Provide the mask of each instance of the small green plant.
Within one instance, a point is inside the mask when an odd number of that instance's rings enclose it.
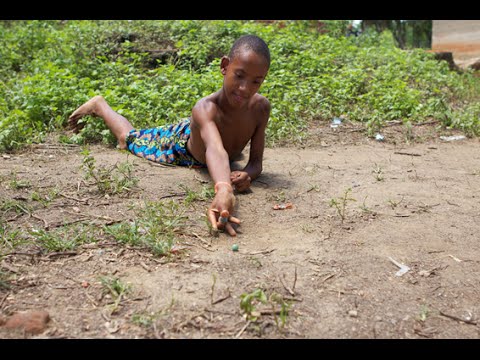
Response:
[[[90,226],[78,225],[74,225],[55,229],[48,231],[44,229],[33,229],[28,232],[40,245],[43,248],[49,252],[58,252],[75,250],[79,245],[89,243],[95,242],[94,232]]]
[[[277,193],[267,195],[267,200],[269,201],[273,201],[279,203],[287,202],[286,201],[287,197],[285,193],[286,192],[282,190]]]
[[[372,171],[376,180],[378,181],[382,181],[384,180],[383,171],[382,167],[379,165],[375,163],[374,167]]]
[[[312,191],[319,192],[320,192],[320,188],[319,185],[315,184],[311,185],[313,184],[309,184],[310,188],[307,191],[307,193]]]
[[[420,308],[419,320],[423,322],[425,322],[427,318],[428,317],[430,312],[427,305],[423,304],[422,304]]]
[[[11,189],[20,189],[27,188],[31,187],[30,181],[26,180],[18,179],[17,174],[12,172],[12,178],[9,185]]]
[[[207,201],[213,199],[215,195],[214,189],[210,186],[206,185],[202,186],[201,192],[197,192],[192,190],[186,186],[182,184],[180,186],[186,193],[186,195],[184,201],[185,205],[188,206],[197,201]]]
[[[388,202],[389,203],[391,208],[394,210],[404,199],[403,195],[402,198],[398,201],[396,201],[389,199]]]
[[[314,225],[308,224],[303,224],[301,227],[302,231],[305,233],[312,233],[316,231],[316,227]]]
[[[366,200],[368,196],[367,194],[364,199],[360,208],[361,208],[362,211],[368,213],[373,211],[369,209],[366,204]]]
[[[285,327],[287,319],[291,305],[290,303],[286,302],[282,295],[281,295],[277,293],[274,293],[270,295],[269,300],[272,306],[272,310],[277,327],[280,329]],[[277,310],[275,304],[281,305],[280,306],[280,311],[277,319]],[[278,318],[280,319],[280,323],[279,324]]]
[[[330,202],[330,207],[335,207],[339,216],[340,216],[341,220],[342,224],[343,223],[346,217],[346,211],[347,203],[350,201],[356,201],[356,199],[349,197],[349,193],[353,190],[351,188],[347,188],[349,189],[346,189],[342,197],[337,199],[331,199]]]
[[[147,202],[141,209],[137,210],[138,217],[135,221],[128,223],[120,223],[104,227],[105,232],[113,237],[119,242],[135,246],[143,246],[152,251],[155,255],[160,256],[169,255],[171,250],[175,243],[176,234],[185,232],[186,222],[185,209],[181,208],[178,203],[171,200],[160,202]]]
[[[7,213],[13,212],[18,215],[22,214],[26,214],[28,215],[32,213],[33,209],[29,206],[28,205],[16,200],[5,200],[0,203],[0,210],[3,211],[3,212],[2,216],[5,217]]]
[[[9,227],[7,223],[0,222],[0,256],[3,251],[4,247],[12,250],[18,246],[25,242],[25,241],[21,235],[21,231],[17,229],[13,230]]]
[[[48,193],[40,193],[34,190],[31,194],[31,200],[34,201],[40,202],[44,207],[48,207],[48,206],[52,201],[56,199],[60,191],[56,188],[48,189]]]
[[[266,304],[267,302],[267,297],[262,289],[256,289],[250,293],[243,294],[239,297],[241,298],[240,305],[241,310],[243,311],[247,321],[255,322],[261,314],[256,311],[256,307],[259,303]]]
[[[124,162],[109,168],[98,168],[96,165],[96,161],[94,157],[90,155],[90,152],[86,146],[81,153],[84,156],[82,164],[82,168],[85,173],[85,179],[93,179],[100,193],[111,195],[130,192],[134,190],[139,180],[138,178],[134,177],[132,173],[133,167],[132,163]]]
[[[8,274],[4,272],[0,269],[0,290],[3,289],[7,290],[10,289],[9,279],[9,275]]]
[[[122,282],[119,278],[113,277],[104,276],[99,278],[104,288],[104,292],[108,293],[112,298],[114,302],[110,304],[111,308],[111,314],[114,314],[118,309],[120,303],[127,293],[131,291],[131,286]]]

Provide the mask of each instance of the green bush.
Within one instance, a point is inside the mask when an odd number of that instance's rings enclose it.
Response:
[[[285,21],[268,24],[252,21],[167,20],[163,21],[136,20],[82,21],[70,20],[65,21],[16,21],[0,22],[0,107],[0,150],[11,150],[32,142],[42,141],[47,133],[64,129],[69,115],[80,105],[94,95],[102,94],[114,109],[129,119],[135,127],[155,126],[175,122],[190,115],[191,108],[200,98],[220,88],[223,80],[219,70],[219,58],[228,52],[234,40],[241,35],[253,33],[265,39],[271,50],[271,69],[260,91],[271,100],[272,110],[267,135],[267,144],[301,141],[307,135],[306,128],[312,120],[330,121],[333,116],[345,115],[350,120],[364,123],[372,133],[393,119],[411,124],[437,118],[443,125],[460,129],[471,135],[478,135],[480,80],[470,72],[459,73],[450,71],[446,63],[434,60],[433,55],[422,50],[401,50],[396,47],[392,35],[387,31],[380,34],[368,32],[358,37],[343,37],[347,22],[342,20],[325,21],[320,33],[314,21]],[[103,123],[91,117],[86,117],[84,130],[69,140],[79,143],[91,141],[113,142]]]

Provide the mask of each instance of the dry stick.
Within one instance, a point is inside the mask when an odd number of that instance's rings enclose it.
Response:
[[[67,194],[59,193],[59,195],[68,199],[74,200],[75,201],[84,203],[88,203],[88,200],[91,198],[85,199],[79,199],[75,197],[66,195]]]
[[[2,309],[3,305],[3,304],[7,298],[10,294],[11,293],[7,293],[3,298],[1,302],[0,303],[0,309]]]
[[[414,156],[422,156],[422,154],[413,153],[403,152],[397,151],[393,153],[396,154],[403,155]]]
[[[211,246],[211,243],[210,243],[201,237],[197,234],[193,232],[192,231],[192,235],[199,239],[201,241],[208,246]]]
[[[32,144],[31,146],[35,148],[48,148],[46,149],[55,148],[65,148],[69,147],[76,148],[80,146],[76,144],[60,144],[62,145],[56,144]]]
[[[79,254],[75,251],[65,251],[63,252],[54,252],[47,255],[48,258],[50,258],[58,256],[74,256]]]
[[[228,289],[228,294],[225,296],[216,300],[213,303],[212,301],[212,305],[214,305],[223,301],[231,297],[230,289]]]
[[[292,288],[292,291],[296,290],[295,289],[297,278],[297,268],[295,265],[294,280]]]
[[[49,226],[46,220],[42,218],[39,217],[39,216],[32,214],[30,214],[30,216],[38,220],[43,221],[44,225],[44,228],[47,229],[49,228]]]
[[[198,244],[193,244],[186,242],[182,243],[188,246],[193,246],[198,247],[211,252],[216,252],[216,250],[214,250],[210,249]]]
[[[324,278],[322,279],[322,283],[335,276],[335,274],[330,274],[328,275]]]
[[[461,322],[472,325],[477,325],[477,322],[475,321],[470,320],[462,319],[458,317],[451,315],[445,313],[440,310],[439,309],[439,314],[445,317]]]
[[[158,198],[158,199],[162,199],[166,198],[175,197],[185,196],[186,194],[186,192],[182,192],[184,193],[176,193],[168,195],[165,195]]]
[[[88,220],[87,218],[80,218],[82,219],[78,219],[62,223],[58,223],[49,225],[48,228],[50,229],[58,227],[61,227],[69,225],[80,222]]]
[[[253,252],[247,253],[240,252],[240,254],[245,255],[251,255],[266,254],[270,253],[276,250],[277,249],[269,249],[271,250],[266,250]]]
[[[97,309],[98,305],[97,302],[96,302],[88,292],[89,291],[85,291],[85,294],[87,297],[91,302],[95,309],[96,307]]]
[[[289,295],[295,296],[295,295],[294,291],[287,286],[283,280],[281,276],[279,276],[279,279],[284,288],[291,294]]]
[[[248,320],[244,327],[235,335],[235,338],[239,338],[249,325],[251,322],[252,321]]]

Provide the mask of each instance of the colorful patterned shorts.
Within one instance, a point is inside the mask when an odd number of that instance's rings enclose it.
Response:
[[[186,145],[191,133],[190,128],[190,119],[186,118],[178,124],[170,125],[165,125],[160,127],[136,130],[131,130],[126,138],[127,148],[135,155],[158,163],[182,166],[199,167],[206,167],[206,165],[197,161],[187,150]]]

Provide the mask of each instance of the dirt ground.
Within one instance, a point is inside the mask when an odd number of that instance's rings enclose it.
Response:
[[[480,338],[480,292],[480,205],[480,143],[478,139],[442,140],[440,136],[459,135],[437,129],[435,124],[416,125],[408,135],[402,126],[392,125],[383,130],[384,142],[368,137],[362,129],[346,122],[336,129],[319,122],[312,129],[312,137],[300,147],[278,147],[265,149],[263,174],[253,183],[251,192],[237,195],[237,215],[242,221],[235,239],[222,232],[217,238],[210,235],[203,216],[209,201],[196,201],[187,208],[188,224],[176,238],[177,243],[168,256],[154,256],[151,251],[116,242],[106,236],[93,243],[80,244],[74,251],[46,252],[32,245],[12,248],[3,240],[1,267],[4,285],[0,287],[0,315],[4,323],[17,312],[45,310],[51,320],[37,333],[0,326],[0,338],[191,338],[333,339]],[[2,216],[9,229],[42,229],[47,231],[82,222],[97,226],[130,221],[135,218],[134,210],[149,200],[184,202],[186,187],[200,191],[209,181],[208,173],[200,170],[159,166],[104,145],[91,145],[90,150],[99,167],[127,161],[133,162],[139,189],[128,196],[103,196],[87,185],[80,169],[82,162],[81,148],[50,141],[17,153],[0,155],[0,198],[3,204],[13,199],[35,210],[13,212],[3,205]],[[119,298],[111,295],[101,281],[102,277],[115,278],[129,287]],[[45,207],[32,200],[32,193],[46,194],[55,187],[58,196]],[[252,300],[250,310],[241,306],[242,295],[265,294],[264,303]],[[249,157],[246,153],[235,165],[241,168]],[[234,243],[239,245],[239,251],[231,251]]]

